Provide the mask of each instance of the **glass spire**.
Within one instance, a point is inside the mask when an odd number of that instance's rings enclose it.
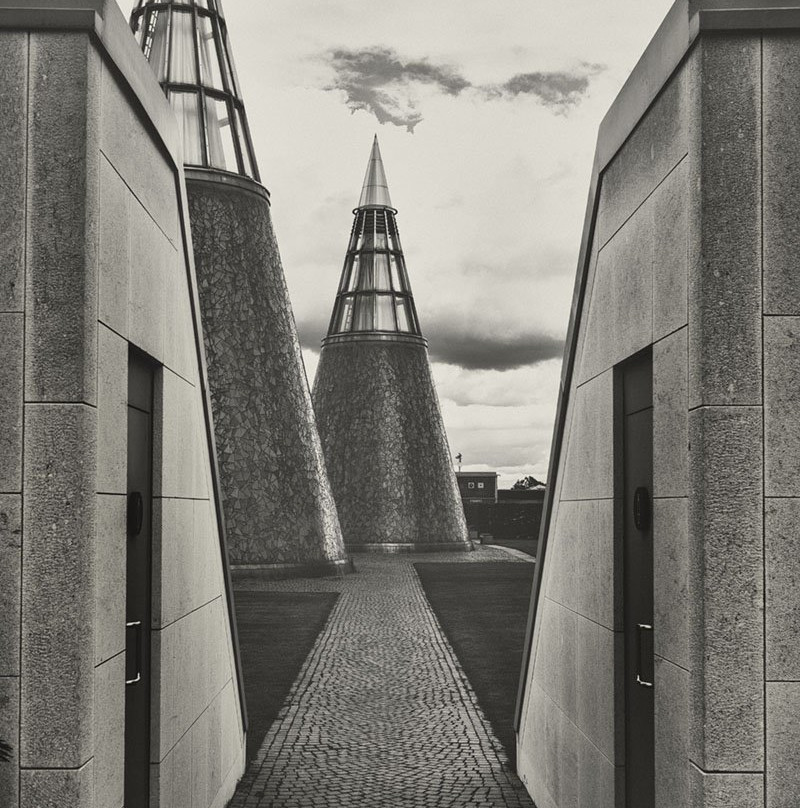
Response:
[[[375,136],[352,229],[334,309],[325,343],[353,339],[399,339],[423,342],[396,223],[396,210],[392,207],[379,147]]]
[[[182,132],[184,163],[238,174],[260,180],[232,56],[220,0],[138,0],[131,17],[131,27],[176,113]]]

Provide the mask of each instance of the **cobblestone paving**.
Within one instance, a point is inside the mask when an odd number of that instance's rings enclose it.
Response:
[[[499,549],[483,547],[474,552],[395,556],[355,555],[357,573],[341,579],[303,579],[291,581],[249,582],[250,587],[282,591],[338,591],[342,593],[305,663],[280,714],[238,788],[229,808],[436,808],[447,805],[456,808],[521,808],[533,805],[481,711],[472,690],[427,601],[412,565],[415,561],[509,561],[512,556]]]

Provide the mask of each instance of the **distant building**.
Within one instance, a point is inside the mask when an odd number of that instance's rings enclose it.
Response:
[[[496,502],[498,497],[497,480],[499,475],[495,472],[466,472],[458,471],[456,476],[461,497],[464,503],[471,502],[477,503]]]

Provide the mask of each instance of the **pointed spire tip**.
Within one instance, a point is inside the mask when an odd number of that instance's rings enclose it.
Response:
[[[375,134],[359,201],[358,208],[374,206],[393,207],[391,202],[377,136]]]

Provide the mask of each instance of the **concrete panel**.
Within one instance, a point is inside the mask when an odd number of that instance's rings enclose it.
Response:
[[[612,630],[621,605],[621,593],[615,604],[614,594],[616,579],[614,573],[615,549],[614,548],[613,500],[589,500],[585,501],[564,501],[559,504],[555,526],[548,555],[549,575],[546,588],[547,596],[580,614]]]
[[[764,808],[764,778],[762,774],[731,774],[707,773],[691,765],[692,800],[691,805],[697,808],[746,808]]]
[[[692,694],[692,760],[710,771],[756,771],[763,767],[763,538],[761,408],[744,407],[701,408],[690,413],[690,495],[689,520],[691,541],[690,584],[693,605],[691,646]]]
[[[153,627],[162,627],[184,616],[196,606],[198,596],[206,593],[196,593],[196,581],[199,565],[205,566],[213,560],[196,552],[194,545],[194,501],[187,499],[158,499],[154,501],[153,526]]]
[[[534,670],[534,681],[562,712],[574,717],[578,711],[575,696],[576,634],[575,617],[574,613],[551,601],[545,599],[542,603],[541,622],[536,663]]]
[[[652,343],[653,323],[653,264],[654,236],[651,205],[647,202],[599,252],[588,311],[584,315],[587,327],[580,364],[578,381],[582,382],[610,368],[618,362]]]
[[[587,739],[579,733],[578,760],[577,774],[578,778],[578,808],[615,808],[615,779],[617,771],[605,756]]]
[[[613,498],[613,373],[606,372],[577,388],[574,393],[576,401],[566,441],[566,458],[561,495],[561,500]]]
[[[21,759],[25,767],[81,767],[92,754],[93,717],[92,708],[94,641],[93,553],[95,538],[95,455],[96,421],[94,408],[83,405],[26,405],[25,422],[25,493],[23,505],[23,556],[22,607],[24,616],[22,640]]]
[[[104,326],[100,324],[98,332],[98,410],[97,491],[104,493],[124,494],[127,490],[127,392],[128,342]]]
[[[688,499],[657,499],[653,500],[654,594],[655,653],[688,670],[690,666],[690,627],[689,623],[690,605],[689,580],[690,555],[688,525]]]
[[[687,307],[689,184],[689,161],[684,159],[654,192],[649,208],[651,212],[654,232],[653,249],[653,339],[657,340],[685,325],[688,319]]]
[[[171,636],[177,631],[175,623],[164,629],[151,631],[151,698],[153,706],[151,713],[151,762],[157,764],[165,759],[176,741],[176,694],[179,683],[177,673],[175,655],[175,646]]]
[[[99,320],[123,336],[128,335],[128,282],[130,262],[130,217],[131,193],[112,165],[101,155],[99,167],[100,179],[99,240]]]
[[[106,808],[93,800],[93,761],[89,760],[85,765],[76,769],[24,770],[20,771],[20,808],[94,808]]]
[[[192,733],[188,733],[180,739],[170,754],[172,761],[172,797],[171,808],[192,808],[192,767],[193,760]]]
[[[4,31],[0,35],[0,75],[4,76],[0,89],[0,120],[4,121],[0,135],[0,185],[3,189],[0,205],[0,233],[4,234],[0,242],[0,311],[23,311],[24,305],[25,222],[27,121],[28,65],[28,33]]]
[[[800,682],[767,682],[767,727],[766,744],[767,767],[766,778],[767,795],[766,808],[796,808],[800,794]]]
[[[94,773],[94,796],[96,805],[111,808],[122,808],[124,801],[124,779],[125,673],[124,654],[120,654],[95,669],[95,736]]]
[[[0,492],[21,492],[22,472],[22,437],[23,343],[24,315],[15,313],[0,314],[0,355],[4,358],[0,365]]]
[[[99,664],[122,651],[125,645],[126,573],[126,525],[127,499],[125,495],[109,495],[99,494],[97,498],[97,530],[94,565],[95,629],[95,664]]]
[[[183,254],[173,250],[173,255],[169,256],[165,266],[166,324],[164,350],[164,363],[177,374],[194,383],[197,376],[197,352],[190,303],[190,296]]]
[[[763,158],[763,215],[764,309],[766,314],[800,315],[800,285],[797,280],[796,264],[800,246],[800,200],[797,169],[800,156],[800,39],[796,33],[783,32],[778,36],[763,36],[763,115],[764,131]]]
[[[0,494],[0,614],[4,615],[0,623],[0,676],[15,676],[19,674],[20,652],[20,637],[21,553],[22,537],[21,514],[21,499],[20,495]]]
[[[600,750],[607,761],[617,762],[615,722],[614,661],[615,633],[579,616],[576,620],[576,698],[577,708],[574,722],[580,731]]]
[[[682,329],[655,343],[653,349],[653,491],[654,497],[686,497],[688,480],[687,462],[688,450],[687,353],[687,328]]]
[[[176,180],[174,170],[158,148],[154,145],[152,136],[142,121],[137,106],[132,105],[121,88],[113,71],[104,71],[101,88],[103,112],[99,134],[100,147],[108,160],[169,239],[177,243],[177,209]],[[153,82],[153,92],[161,92],[159,87]],[[136,246],[134,241],[132,256],[136,257]]]
[[[222,749],[221,754],[223,779],[230,778],[231,773],[239,770],[235,768],[242,765],[243,743],[244,739],[239,719],[240,713],[238,707],[234,684],[232,680],[225,685],[220,695]]]
[[[95,403],[97,327],[96,230],[98,171],[96,128],[98,117],[100,60],[86,33],[32,33],[30,37],[30,108],[36,111],[30,120],[28,164],[28,272],[26,290],[26,321],[25,400]]]
[[[600,211],[598,217],[598,231],[600,242],[603,246],[654,190],[688,151],[688,113],[684,74],[682,70],[667,86],[633,132],[628,140],[604,173],[600,193]]]
[[[689,405],[761,405],[761,210],[760,201],[761,143],[760,36],[704,37],[700,43],[703,80],[701,99],[702,150],[700,161],[702,176],[700,185],[701,207],[700,251],[690,267],[689,298]]]
[[[689,673],[656,655],[655,666],[655,802],[656,808],[669,808],[691,805],[689,749]]]
[[[19,679],[15,677],[8,677],[0,676],[0,739],[4,739],[11,747],[9,760],[0,765],[0,794],[8,801],[3,804],[13,808],[18,805],[19,767],[19,758],[16,740],[18,736],[19,722]]]
[[[155,399],[161,410],[162,417],[154,421],[154,453],[153,457],[154,489],[166,497],[193,498],[196,494],[196,458],[198,448],[194,439],[197,434],[197,391],[192,385],[165,368],[157,379]]]
[[[164,337],[166,329],[166,279],[170,270],[170,263],[174,261],[175,252],[172,246],[144,208],[132,200],[131,207],[131,257],[129,277],[128,340],[161,362],[164,355]]]
[[[765,496],[800,496],[800,394],[800,317],[764,317],[764,394]]]
[[[574,770],[565,778],[564,773],[565,764],[574,759],[574,754],[566,752],[566,727],[568,720],[547,695],[535,683],[530,687],[527,725],[531,730],[525,735],[528,746],[520,749],[518,768],[521,778],[538,808],[561,808],[575,781]],[[566,783],[565,779],[571,779],[573,783]]]
[[[800,579],[800,556],[797,551],[800,544],[800,499],[766,499],[765,507],[766,613],[765,617],[766,639],[766,679],[771,680],[800,680],[800,645],[797,640],[800,635],[800,591],[797,586]]]

